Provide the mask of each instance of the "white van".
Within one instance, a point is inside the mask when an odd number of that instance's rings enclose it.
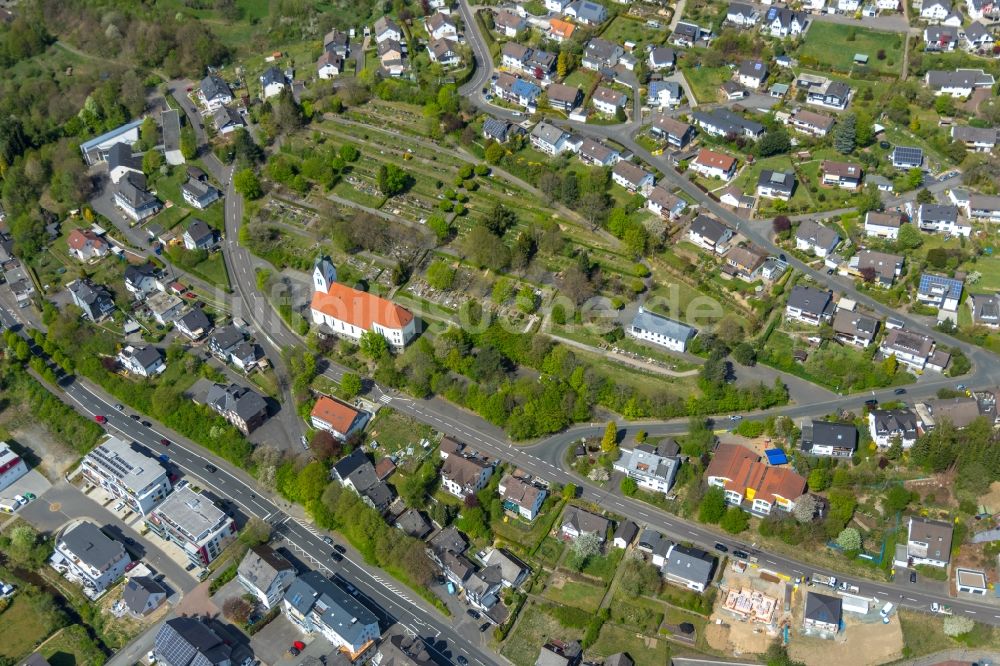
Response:
[[[891,602],[887,602],[883,607],[880,612],[881,618],[882,616],[883,623],[888,624],[889,622],[889,617],[892,612],[894,608],[894,604]]]

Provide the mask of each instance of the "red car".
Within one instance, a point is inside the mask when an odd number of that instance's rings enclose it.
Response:
[[[94,418],[97,423],[101,424],[105,424],[107,421],[106,417],[102,415],[95,415]]]
[[[161,439],[160,442],[161,445],[165,446],[165,447],[170,445],[170,441],[166,439]]]

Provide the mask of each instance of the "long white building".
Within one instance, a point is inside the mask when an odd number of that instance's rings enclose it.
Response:
[[[129,443],[110,435],[106,440],[87,454],[81,462],[81,469],[85,478],[91,483],[101,487],[112,495],[121,499],[133,510],[145,516],[171,491],[171,485],[166,471],[159,461],[143,454],[132,448]]]

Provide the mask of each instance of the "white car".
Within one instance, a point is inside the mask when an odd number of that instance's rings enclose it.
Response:
[[[27,504],[28,503],[28,499],[22,495],[18,494],[19,495],[15,495],[14,499],[19,505],[23,506]]]
[[[155,650],[150,650],[147,654],[146,657],[148,663],[151,664],[155,664],[156,662]]]

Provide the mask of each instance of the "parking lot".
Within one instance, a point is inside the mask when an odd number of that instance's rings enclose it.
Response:
[[[13,499],[17,496],[26,497],[26,494],[34,495],[36,498],[40,497],[51,487],[51,483],[40,473],[34,469],[30,469],[25,475],[18,479],[12,484],[0,492],[0,497],[7,499]],[[15,511],[13,515],[17,514],[24,508],[23,506]],[[7,514],[0,514],[0,516],[7,516]]]

